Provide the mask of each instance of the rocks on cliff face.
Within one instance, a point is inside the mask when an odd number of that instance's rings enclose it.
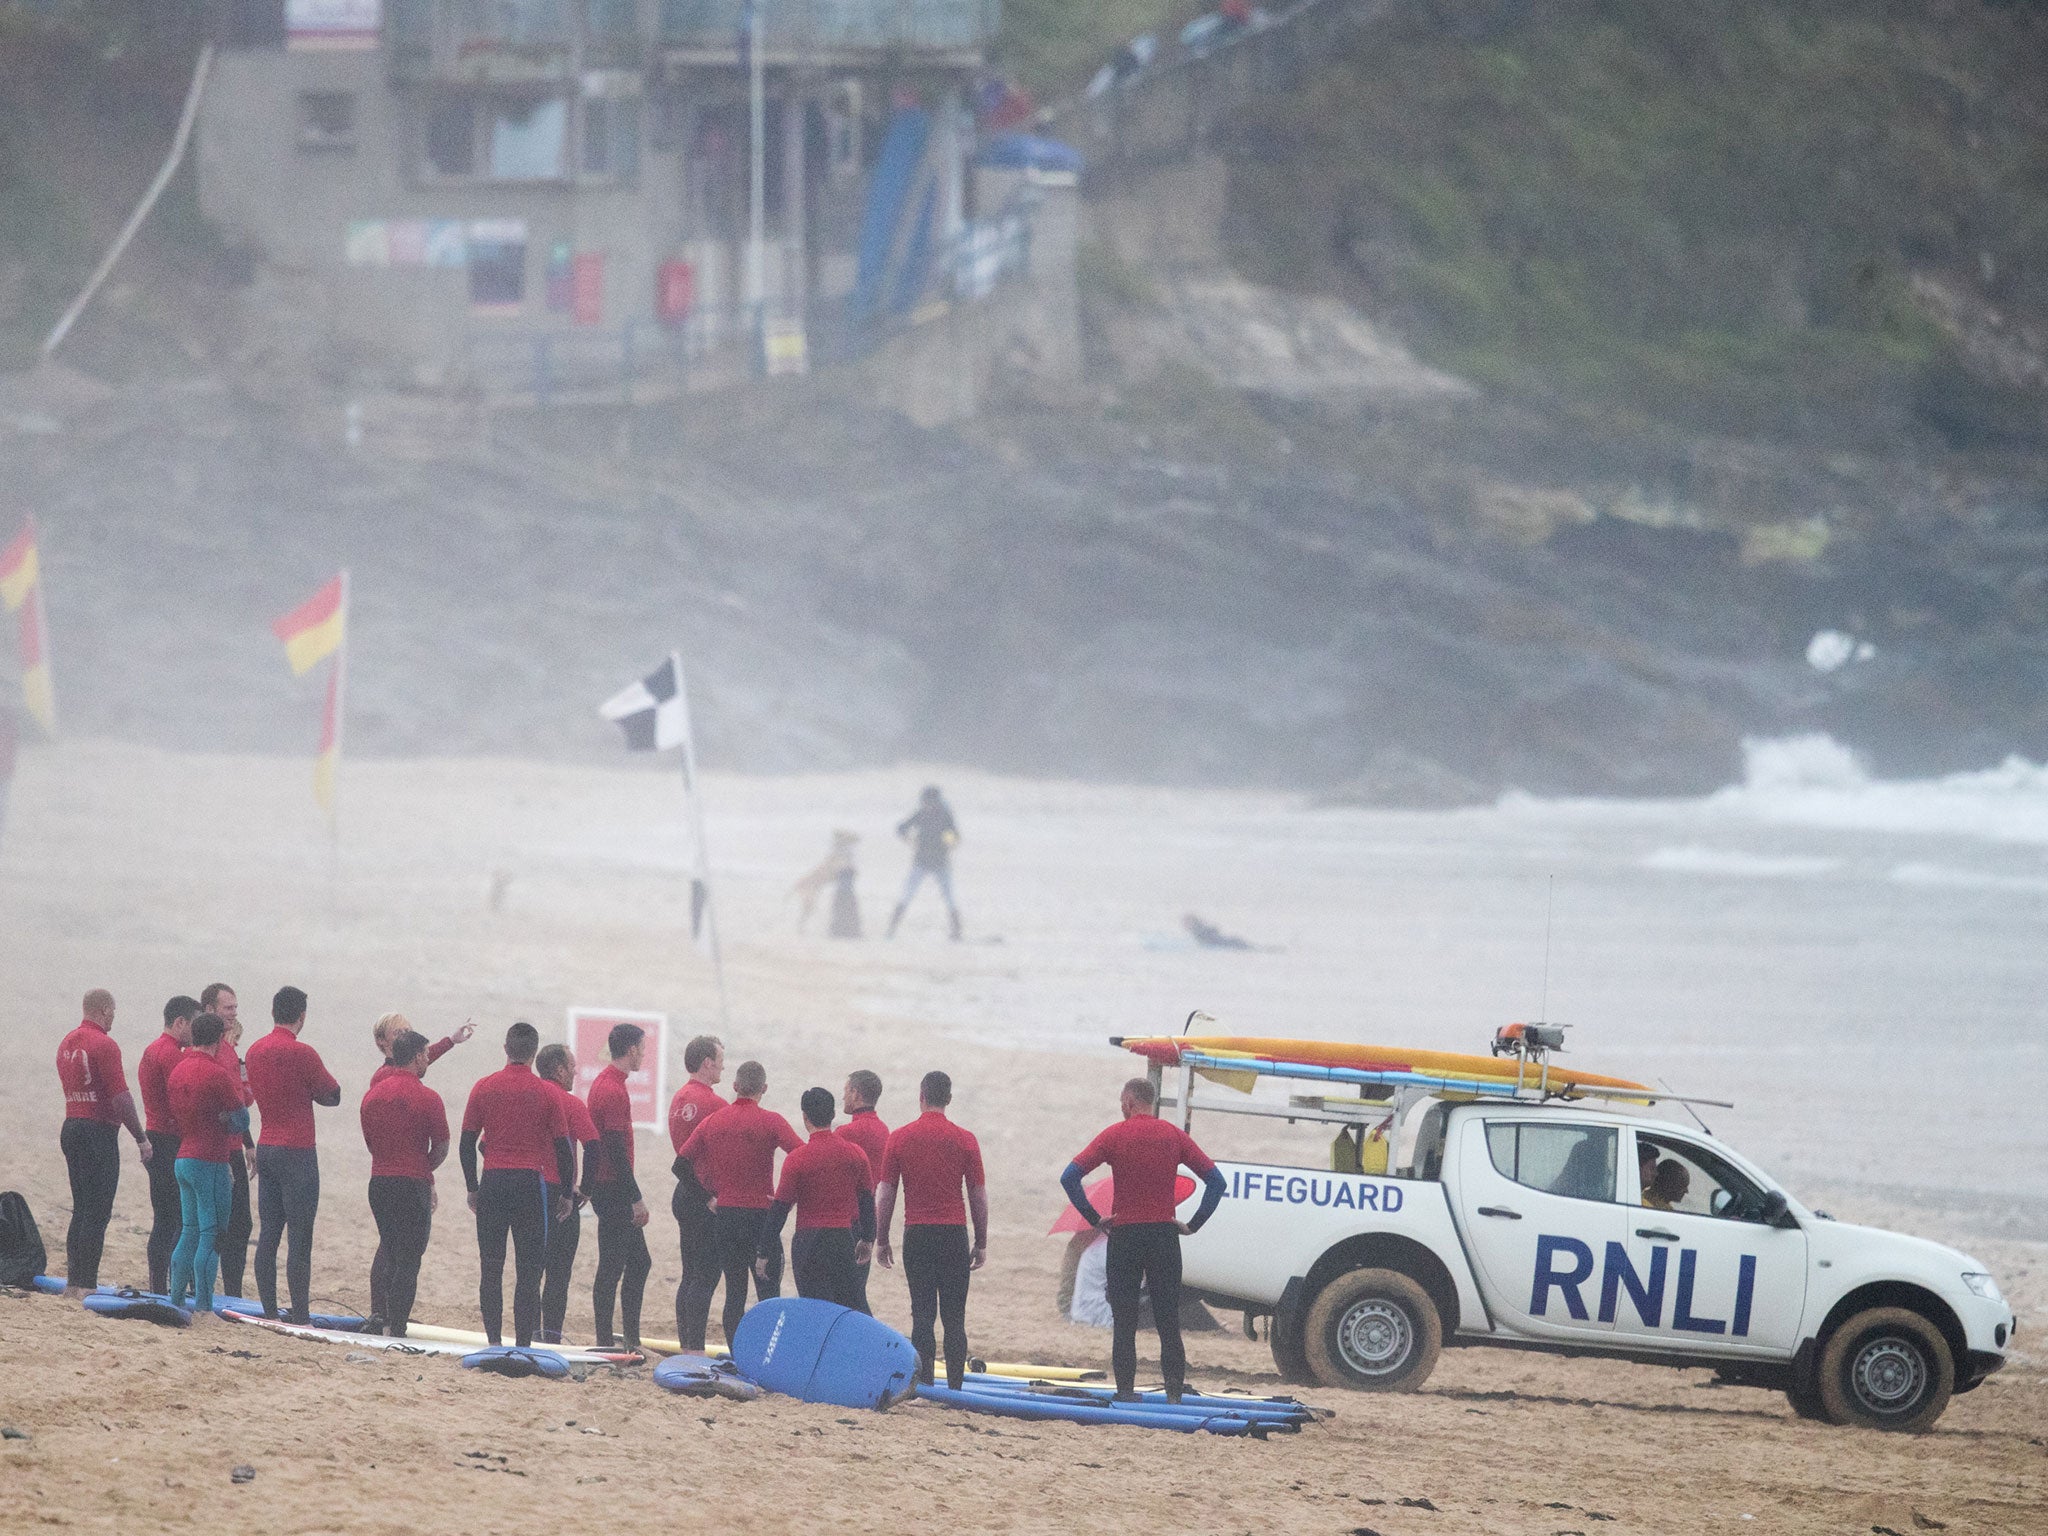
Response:
[[[375,754],[609,755],[617,749],[594,704],[673,646],[688,658],[706,761],[773,772],[930,759],[1096,779],[1295,787],[1377,804],[1469,803],[1513,786],[1550,793],[1695,793],[1734,779],[1743,737],[1829,729],[1868,753],[1874,769],[1959,767],[2048,751],[2039,571],[2048,514],[2022,483],[1929,481],[1984,516],[1974,523],[1886,465],[1853,483],[1920,510],[1888,521],[1829,513],[1827,541],[1760,560],[1720,507],[1773,472],[1738,455],[1659,480],[1634,461],[1568,457],[1532,428],[1526,454],[1503,452],[1491,405],[1489,451],[1459,443],[1436,415],[1333,419],[1324,401],[1248,420],[1301,436],[1299,452],[1247,460],[1204,435],[1149,416],[1116,423],[1081,398],[941,433],[811,391],[641,411],[626,434],[612,412],[439,417],[428,411],[386,444],[396,412],[365,410],[362,445],[347,446],[345,401],[253,398],[216,376],[79,390],[53,432],[13,433],[0,457],[0,504],[34,508],[42,531],[54,663],[69,729],[191,748],[309,752],[319,701],[282,666],[268,622],[343,563],[353,570],[350,749]],[[1871,660],[1824,675],[1806,661],[1813,635],[1833,627],[1870,640]],[[1847,493],[1788,473],[1779,494],[1786,509]]]

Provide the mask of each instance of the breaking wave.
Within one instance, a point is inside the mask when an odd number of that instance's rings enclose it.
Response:
[[[1997,842],[2048,846],[2048,767],[2013,755],[1995,767],[1921,780],[1884,780],[1873,777],[1854,752],[1822,733],[1783,738],[1744,740],[1745,780],[1708,796],[1708,806],[1763,823],[1830,829],[1971,836]]]

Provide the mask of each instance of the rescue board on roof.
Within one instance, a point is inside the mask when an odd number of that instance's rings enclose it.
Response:
[[[1561,1066],[1547,1059],[1524,1059],[1518,1056],[1489,1056],[1391,1046],[1262,1037],[1210,1036],[1121,1037],[1116,1043],[1152,1062],[1165,1067],[1179,1066],[1185,1057],[1242,1062],[1244,1075],[1257,1075],[1266,1064],[1325,1067],[1339,1070],[1408,1075],[1484,1085],[1517,1085],[1567,1093],[1575,1087],[1638,1091],[1655,1098],[1658,1091],[1638,1082]],[[1207,1076],[1228,1077],[1228,1067],[1204,1069]]]

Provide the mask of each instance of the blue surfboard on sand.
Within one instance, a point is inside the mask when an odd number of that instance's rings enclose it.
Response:
[[[831,1302],[802,1298],[777,1298],[758,1303],[745,1314],[732,1341],[732,1361],[743,1375],[770,1391],[837,1406],[881,1409],[912,1394],[915,1388],[918,1357],[908,1338],[869,1316]]]
[[[570,1375],[569,1365],[558,1355],[551,1352],[500,1345],[486,1348],[464,1355],[461,1361],[462,1367],[515,1378],[535,1376],[551,1379],[564,1379]]]
[[[181,1328],[189,1326],[191,1319],[189,1312],[170,1303],[167,1298],[141,1293],[125,1293],[114,1291],[96,1291],[85,1296],[82,1301],[86,1310],[104,1316],[148,1321],[162,1325]]]
[[[956,1391],[943,1386],[921,1386],[916,1389],[920,1399],[960,1410],[1015,1418],[1083,1424],[1112,1424],[1168,1430],[1185,1433],[1202,1432],[1230,1436],[1252,1435],[1261,1439],[1281,1425],[1232,1414],[1205,1416],[1199,1411],[1153,1409],[1150,1405],[1083,1402],[1069,1398],[1040,1398],[1010,1393]]]
[[[365,1321],[363,1317],[346,1314],[330,1314],[315,1312],[310,1315],[306,1326],[341,1331],[359,1331]],[[213,1309],[216,1314],[237,1313],[250,1316],[262,1317],[262,1307],[258,1300],[216,1295]],[[115,1285],[99,1285],[92,1294],[138,1300],[149,1300],[172,1305],[168,1296]],[[37,1291],[60,1295],[66,1283],[60,1277],[36,1276],[33,1283]]]
[[[66,1286],[66,1281],[61,1277],[46,1275],[37,1275],[32,1278],[32,1286],[38,1292],[45,1294],[62,1294]]]
[[[717,1359],[699,1354],[681,1354],[664,1358],[654,1368],[653,1379],[657,1385],[679,1395],[698,1397],[718,1397],[738,1401],[747,1401],[760,1397],[762,1388],[744,1376],[725,1359]]]

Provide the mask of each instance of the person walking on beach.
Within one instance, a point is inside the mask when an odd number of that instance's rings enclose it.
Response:
[[[867,1157],[871,1171],[878,1177],[890,1130],[876,1111],[883,1089],[882,1081],[876,1073],[863,1069],[850,1074],[843,1089],[842,1105],[849,1119],[835,1133],[860,1148]],[[869,1312],[867,1289],[871,1265],[864,1260],[857,1267],[858,1311]]]
[[[62,1039],[55,1062],[67,1109],[59,1140],[67,1165],[73,1207],[66,1242],[66,1283],[69,1292],[89,1291],[97,1286],[100,1261],[118,1187],[120,1168],[118,1133],[124,1126],[133,1138],[146,1169],[152,1157],[152,1147],[125,1079],[120,1048],[111,1038],[116,1009],[114,995],[101,987],[84,994],[81,1023]]]
[[[639,1350],[643,1293],[652,1262],[643,1231],[650,1217],[634,1174],[634,1124],[628,1079],[643,1066],[647,1048],[643,1027],[623,1022],[612,1027],[606,1040],[610,1062],[593,1080],[587,1095],[589,1117],[599,1134],[595,1171],[586,1174],[591,1204],[598,1219],[598,1256],[592,1305],[598,1347],[610,1347],[614,1341],[612,1326],[615,1297],[626,1348]]]
[[[149,1291],[162,1295],[168,1287],[172,1253],[178,1245],[182,1218],[180,1188],[175,1165],[180,1141],[167,1094],[169,1075],[190,1043],[192,1021],[202,1010],[196,999],[180,995],[164,1004],[162,1032],[139,1054],[135,1087],[141,1103],[145,1129],[152,1142],[153,1154],[147,1167],[152,1211],[152,1226],[146,1249]]]
[[[891,1133],[879,1169],[875,1258],[885,1269],[893,1266],[890,1229],[900,1183],[904,1199],[903,1263],[912,1306],[912,1341],[918,1353],[921,1381],[934,1382],[938,1324],[943,1322],[947,1385],[956,1390],[962,1386],[968,1353],[965,1315],[970,1273],[985,1264],[989,1220],[985,1175],[977,1139],[947,1117],[953,1086],[947,1073],[933,1070],[922,1078],[919,1091],[919,1117]],[[966,1226],[970,1211],[974,1230],[971,1245]]]
[[[579,1063],[566,1045],[553,1042],[541,1048],[535,1059],[535,1073],[557,1093],[568,1122],[573,1156],[580,1147],[580,1186],[569,1189],[550,1181],[547,1188],[549,1210],[559,1209],[564,1194],[570,1200],[570,1216],[550,1223],[541,1296],[541,1342],[561,1343],[574,1263],[580,1244],[580,1209],[588,1200],[599,1152],[599,1134],[585,1105],[573,1092]]]
[[[181,1053],[166,1082],[167,1108],[176,1127],[176,1179],[181,1198],[181,1230],[167,1269],[166,1292],[174,1304],[183,1305],[189,1292],[195,1319],[211,1319],[218,1266],[218,1239],[227,1222],[232,1190],[230,1159],[248,1126],[249,1116],[239,1080],[213,1054],[226,1027],[219,1015],[201,1012],[188,1022],[190,1048]],[[160,1159],[168,1154],[160,1142],[154,1155]]]
[[[782,1115],[762,1108],[758,1101],[768,1087],[765,1069],[759,1061],[746,1061],[734,1072],[735,1101],[701,1122],[678,1154],[689,1161],[712,1197],[713,1229],[725,1290],[721,1322],[729,1344],[745,1311],[750,1277],[760,1300],[779,1296],[782,1266],[779,1242],[772,1255],[763,1252],[761,1229],[774,1198],[776,1151],[792,1152],[803,1143]]]
[[[502,1343],[504,1264],[509,1240],[515,1264],[514,1321],[516,1344],[529,1348],[539,1323],[541,1287],[550,1222],[569,1219],[570,1203],[566,1192],[556,1197],[551,1211],[547,1190],[551,1170],[562,1192],[573,1187],[575,1171],[567,1115],[555,1089],[537,1076],[531,1065],[539,1048],[538,1030],[524,1020],[510,1026],[505,1039],[506,1067],[479,1080],[471,1090],[463,1119],[460,1153],[470,1208],[476,1216],[481,1270],[478,1300],[490,1345]],[[479,1142],[484,1153],[481,1173],[478,1167]]]
[[[304,1325],[309,1316],[313,1233],[320,1192],[313,1106],[337,1107],[342,1092],[315,1048],[299,1039],[306,1020],[307,994],[296,986],[284,986],[273,996],[273,1030],[253,1043],[244,1062],[261,1123],[257,1146],[257,1198],[259,1226],[255,1251],[256,1282],[265,1317],[277,1317],[277,1255],[280,1241],[288,1236],[286,1276],[291,1306],[288,1320]]]
[[[831,1132],[836,1108],[830,1090],[815,1086],[804,1091],[799,1102],[809,1139],[784,1159],[775,1196],[762,1223],[755,1277],[765,1281],[772,1256],[780,1259],[780,1229],[793,1208],[797,1227],[791,1239],[790,1265],[798,1294],[865,1311],[859,1292],[857,1270],[870,1258],[874,1231],[873,1174],[868,1159],[855,1143]]]
[[[927,785],[921,793],[918,807],[896,827],[898,837],[913,843],[912,864],[901,895],[890,919],[886,936],[893,937],[913,897],[928,876],[936,882],[947,907],[950,937],[956,941],[962,938],[962,925],[952,886],[951,851],[960,839],[955,819],[938,785]]]
[[[255,1141],[245,1128],[230,1156],[229,1166],[232,1188],[226,1226],[218,1241],[222,1294],[242,1296],[242,1285],[253,1227],[248,1155]],[[201,1010],[215,1014],[223,1020],[223,1034],[214,1052],[216,1060],[231,1073],[239,1086],[245,1108],[254,1103],[238,1048],[242,1032],[238,1017],[238,998],[228,983],[216,982],[208,984],[200,993]]]
[[[379,1254],[386,1265],[381,1281],[373,1267],[373,1286],[381,1284],[381,1296],[371,1303],[385,1335],[405,1338],[435,1207],[433,1172],[445,1161],[451,1138],[444,1100],[423,1082],[431,1047],[423,1035],[405,1028],[389,1040],[388,1071],[381,1070],[360,1104],[360,1123],[372,1161],[367,1197],[379,1236]]]
[[[685,1048],[684,1063],[689,1078],[673,1097],[668,1111],[668,1129],[676,1156],[672,1168],[676,1181],[671,1210],[678,1224],[682,1273],[676,1294],[677,1337],[685,1351],[701,1352],[704,1347],[710,1301],[721,1277],[709,1192],[698,1178],[693,1164],[679,1154],[698,1125],[729,1102],[714,1090],[724,1073],[723,1045],[715,1036],[694,1037]]]
[[[1108,1228],[1107,1297],[1113,1314],[1113,1364],[1117,1401],[1135,1401],[1136,1344],[1141,1298],[1149,1290],[1168,1402],[1179,1402],[1185,1385],[1186,1363],[1180,1328],[1181,1235],[1196,1232],[1208,1220],[1228,1187],[1212,1161],[1181,1128],[1155,1117],[1156,1091],[1146,1078],[1133,1078],[1124,1085],[1119,1101],[1123,1119],[1104,1130],[1067,1166],[1060,1179],[1073,1206],[1092,1228]],[[1195,1215],[1184,1225],[1176,1219],[1176,1172],[1183,1165],[1205,1181],[1205,1192]],[[1106,1163],[1113,1175],[1113,1210],[1107,1218],[1095,1211],[1082,1186],[1084,1174]]]

